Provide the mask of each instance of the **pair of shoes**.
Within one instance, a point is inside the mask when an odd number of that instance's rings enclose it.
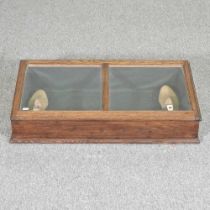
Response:
[[[34,93],[29,100],[28,105],[29,110],[37,111],[41,111],[46,110],[46,109],[48,106],[48,99],[47,95],[45,91],[41,89],[38,90],[34,92]]]
[[[159,102],[161,106],[162,109],[165,110],[169,111],[178,110],[179,108],[179,100],[176,94],[172,88],[166,85],[165,85],[161,87],[159,94]],[[45,91],[41,89],[39,89],[32,95],[28,103],[28,106],[29,110],[37,111],[41,111],[46,110],[46,109],[48,106],[48,99],[47,95]]]
[[[165,85],[160,88],[159,97],[159,102],[160,104],[162,109],[165,110],[169,111],[178,110],[179,108],[179,100],[175,92],[172,88],[167,85]]]

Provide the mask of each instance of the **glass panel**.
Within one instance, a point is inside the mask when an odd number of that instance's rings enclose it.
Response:
[[[110,76],[110,110],[166,110],[170,111],[175,110],[177,104],[177,110],[189,110],[190,106],[184,80],[184,76],[182,68],[176,67],[169,68],[163,67],[112,67],[109,74]],[[164,85],[164,87],[161,91],[161,89]]]
[[[32,103],[39,107],[43,105],[42,103],[48,103],[46,110],[102,110],[102,94],[101,69],[98,67],[28,67],[25,77],[23,94],[21,104],[21,110],[36,110],[30,107],[33,106],[29,103]]]

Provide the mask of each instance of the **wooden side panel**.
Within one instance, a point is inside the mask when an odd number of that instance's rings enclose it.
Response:
[[[12,130],[13,130],[11,142],[18,143],[197,143],[199,122],[194,121],[189,121],[185,122],[181,121],[69,121],[65,120],[61,121],[21,121],[17,120],[12,122]]]
[[[189,62],[186,61],[184,65],[185,78],[186,82],[189,95],[189,97],[191,102],[192,108],[195,114],[195,119],[197,120],[201,120],[201,115],[199,106],[197,97],[195,89],[195,86],[193,80],[192,73]]]

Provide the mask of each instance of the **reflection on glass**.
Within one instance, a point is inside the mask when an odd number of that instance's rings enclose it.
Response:
[[[24,110],[102,110],[102,90],[101,73],[100,68],[96,67],[28,67],[25,77],[23,93],[21,103],[21,109]]]
[[[189,110],[190,106],[186,89],[184,79],[182,68],[176,67],[171,68],[161,67],[112,67],[109,72],[110,78],[110,110],[166,110],[170,111],[177,110]]]

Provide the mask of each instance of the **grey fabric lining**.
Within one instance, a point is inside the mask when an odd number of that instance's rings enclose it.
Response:
[[[153,68],[149,67],[112,67],[110,70],[110,110],[160,110],[161,108],[158,100],[159,92],[162,85],[168,85],[173,88],[177,95],[180,101],[180,110],[186,110],[190,109],[187,92],[184,81],[184,77],[183,72],[181,68],[169,68],[157,67]]]
[[[101,73],[100,68],[94,67],[33,67],[29,67],[26,74],[25,78],[24,89],[22,99],[21,108],[27,107],[28,101],[31,96],[36,90],[41,89],[45,90],[48,96],[49,104],[47,110],[102,110],[102,99],[101,101],[102,94],[102,90]]]
[[[25,77],[24,88],[21,105],[21,108],[27,107],[29,99],[36,90],[41,89],[45,90],[48,96],[49,102],[47,110],[102,110],[102,84],[100,68],[94,67],[29,67]],[[184,81],[183,72],[181,68],[163,68],[155,67],[157,68],[139,67],[112,67],[110,70],[110,110],[161,110],[161,108],[158,99],[159,92],[162,85],[168,85],[172,87],[176,93],[180,101],[180,110],[186,110],[190,109],[187,93]]]

